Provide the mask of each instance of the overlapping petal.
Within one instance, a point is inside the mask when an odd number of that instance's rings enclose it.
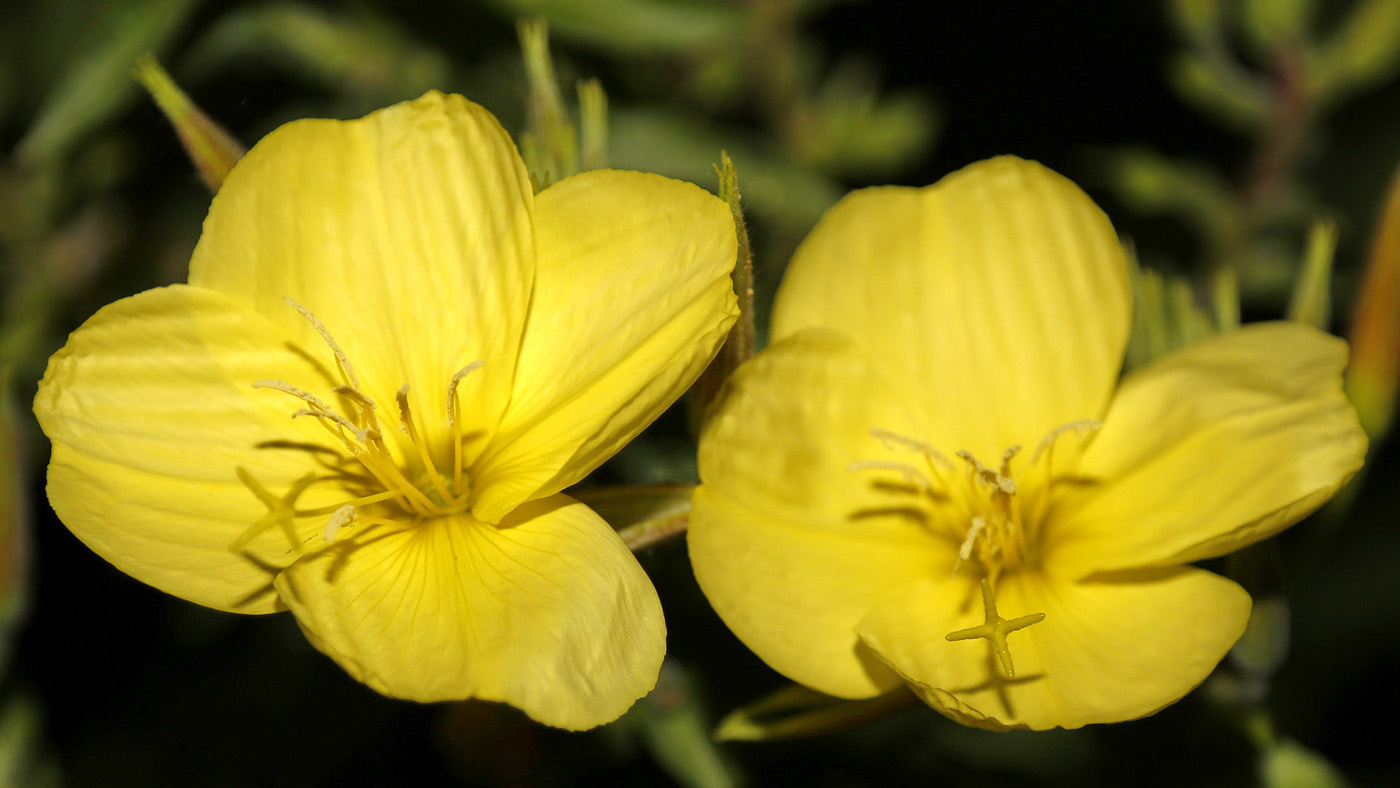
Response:
[[[276,497],[284,496],[302,476],[318,469],[311,456],[338,458],[319,426],[290,418],[298,403],[278,392],[253,390],[252,382],[267,378],[323,379],[326,373],[309,362],[274,324],[227,296],[183,285],[148,291],[111,304],[89,319],[51,360],[36,397],[35,411],[54,448],[48,476],[48,497],[62,521],[90,548],[128,574],[170,593],[214,608],[260,614],[280,608],[271,589],[272,575],[292,558],[294,547],[275,523],[237,552],[230,545],[268,511],[237,473],[239,467]],[[297,504],[314,507],[345,496],[334,484],[320,483],[304,491]],[[320,527],[305,520],[296,520],[299,535]]]
[[[238,163],[215,198],[191,263],[190,283],[222,292],[248,303],[286,331],[318,359],[334,368],[334,357],[308,321],[282,300],[288,296],[311,310],[344,349],[370,396],[392,413],[395,392],[407,382],[414,411],[425,416],[419,426],[434,445],[447,444],[444,406],[450,377],[476,359],[486,365],[461,383],[461,400],[473,404],[463,415],[479,438],[494,427],[508,400],[531,287],[534,258],[530,217],[532,193],[522,161],[505,131],[486,110],[459,97],[432,92],[415,101],[399,104],[354,121],[303,120],[290,123],[270,133]],[[479,440],[468,448],[468,458],[484,444]]]
[[[931,705],[956,720],[977,727],[1047,729],[1126,720],[1148,715],[1171,703],[1203,681],[1244,630],[1250,611],[1250,597],[1233,582],[1204,571],[1185,567],[1146,571],[1107,582],[1078,582],[1044,573],[1019,573],[1003,578],[995,593],[1000,614],[1007,619],[1035,612],[1045,612],[1045,620],[1009,635],[1008,642],[1015,666],[1015,678],[1004,679],[986,641],[946,641],[946,633],[984,622],[976,585],[969,579],[922,582],[889,599],[859,625],[860,636]]]
[[[1293,323],[1256,324],[1191,346],[1127,377],[1078,469],[1079,487],[1061,498],[1049,544],[1047,562],[1066,572],[1079,575],[1128,567],[1178,564],[1220,555],[1276,533],[1321,505],[1361,466],[1367,445],[1354,411],[1342,392],[1340,374],[1346,359],[1346,343],[1311,328]]]
[[[920,417],[898,398],[850,341],[826,329],[811,329],[782,340],[736,371],[702,433],[699,459],[702,484],[695,494],[687,540],[697,581],[720,616],[754,652],[780,672],[824,692],[845,697],[868,697],[891,687],[895,679],[860,647],[854,626],[878,600],[916,578],[951,570],[957,551],[951,534],[934,536],[919,497],[889,489],[903,483],[896,474],[847,470],[855,462],[887,454],[869,432],[872,426],[919,435]]]
[[[561,495],[523,505],[496,527],[464,515],[409,524],[370,524],[348,529],[348,536],[296,562],[277,577],[276,586],[312,643],[339,662],[353,677],[390,696],[426,701],[474,697],[511,703],[542,723],[570,729],[588,728],[614,719],[654,686],[664,651],[665,626],[655,588],[615,532],[585,506]]]
[[[474,513],[492,522],[521,501],[552,494],[577,481],[621,448],[679,397],[716,353],[737,313],[730,276],[736,256],[733,219],[724,204],[696,186],[650,174],[604,170],[587,172],[559,182],[539,194],[534,205],[538,273],[516,376],[514,398],[475,474],[479,491]]]
[[[1010,445],[1033,443],[1067,421],[1098,418],[1106,407],[1120,368],[1130,322],[1131,293],[1123,251],[1105,214],[1073,183],[1038,164],[1007,156],[972,165],[925,189],[886,187],[856,191],[830,210],[794,255],[775,304],[773,336],[778,339],[810,325],[830,326],[852,335],[886,377],[903,381],[930,402],[936,429],[924,438],[950,451],[965,449],[980,457],[997,456]]]

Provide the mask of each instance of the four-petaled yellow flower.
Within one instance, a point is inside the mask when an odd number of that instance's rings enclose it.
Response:
[[[969,725],[1041,729],[1134,719],[1169,705],[1203,680],[1245,629],[1251,599],[1236,583],[1188,564],[1234,550],[1284,529],[1323,503],[1361,465],[1366,442],[1340,386],[1345,343],[1299,324],[1259,324],[1198,344],[1118,380],[1133,302],[1123,251],[1105,215],[1073,184],[1037,164],[1003,157],[974,165],[927,189],[877,188],[851,194],[826,215],[793,258],[775,305],[772,346],[736,373],[704,429],[689,540],[697,580],[723,619],[756,654],[786,676],[832,695],[859,699],[906,683],[938,711]]]
[[[352,122],[300,120],[272,132],[237,165],[213,202],[185,284],[144,292],[99,310],[51,359],[34,410],[54,446],[47,491],[57,514],[80,539],[123,571],[172,594],[221,610],[259,614],[290,608],[309,640],[358,679],[387,695],[425,701],[475,697],[509,702],[541,722],[577,730],[614,719],[654,685],[664,650],[665,628],[654,587],[618,536],[592,511],[561,493],[629,441],[683,392],[715,353],[737,313],[730,278],[736,245],[731,215],[722,201],[691,185],[648,174],[593,170],[534,194],[515,146],[490,113],[460,97],[431,93]]]

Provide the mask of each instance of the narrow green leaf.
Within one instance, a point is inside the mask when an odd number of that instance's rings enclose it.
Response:
[[[1263,788],[1344,788],[1349,784],[1338,768],[1320,754],[1292,740],[1284,739],[1263,753],[1260,764],[1260,777]]]
[[[709,732],[707,717],[695,681],[675,659],[667,659],[663,664],[656,688],[630,711],[626,718],[638,726],[644,742],[657,760],[679,784],[688,788],[738,788],[742,783],[741,775],[717,747]]]
[[[574,497],[589,506],[614,528],[632,550],[637,551],[660,543],[683,534],[688,522],[693,484],[658,484],[595,488],[574,492]]]
[[[551,183],[579,172],[577,135],[563,102],[549,49],[547,24],[542,18],[518,21],[517,28],[529,88],[527,129],[524,135],[522,153],[537,190],[545,188]]]
[[[582,171],[608,167],[609,155],[608,126],[608,106],[606,93],[600,82],[594,78],[579,81],[577,88],[579,102],[581,162]]]
[[[1331,281],[1338,230],[1336,222],[1330,219],[1322,219],[1314,223],[1311,229],[1303,269],[1296,280],[1288,311],[1288,319],[1310,325],[1325,331],[1329,328],[1331,317]]]
[[[204,113],[177,85],[152,54],[147,53],[136,61],[135,78],[148,92],[174,127],[185,150],[211,192],[217,192],[229,172],[246,151],[245,147]]]
[[[1309,83],[1314,99],[1320,103],[1333,103],[1365,87],[1386,80],[1400,64],[1400,0],[1361,0],[1351,6],[1350,11],[1331,37],[1320,46],[1308,70]]]
[[[135,91],[129,76],[130,65],[142,54],[159,48],[177,32],[197,0],[130,0],[99,4],[94,25],[97,32],[92,38],[92,44],[75,52],[68,71],[48,97],[18,148],[19,158],[32,165],[46,165],[62,157],[82,136],[98,126],[132,99]]]
[[[845,730],[902,709],[919,706],[919,700],[911,693],[902,688],[871,699],[849,700],[833,697],[796,684],[781,688],[758,700],[729,714],[721,721],[714,734],[718,741],[761,741],[818,735]]]
[[[670,0],[493,0],[494,4],[513,17],[538,15],[548,20],[561,34],[618,51],[633,54],[671,54],[731,46],[744,31],[746,9],[733,2],[674,2]]]
[[[12,638],[24,616],[27,584],[28,562],[25,483],[26,475],[22,466],[23,454],[18,435],[18,413],[12,398],[11,372],[9,368],[0,368],[0,678],[4,675],[12,645]]]
[[[740,313],[719,353],[698,379],[691,392],[690,407],[692,427],[697,434],[706,410],[730,375],[756,352],[756,326],[754,314],[754,283],[752,257],[747,227],[743,213],[737,171],[727,152],[721,151],[721,163],[713,168],[718,177],[718,194],[730,208],[737,236],[737,257],[732,277]]]

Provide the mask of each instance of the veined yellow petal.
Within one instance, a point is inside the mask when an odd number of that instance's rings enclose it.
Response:
[[[811,329],[778,342],[734,373],[708,419],[701,438],[699,459],[702,484],[694,496],[688,538],[691,558],[699,585],[723,620],[759,657],[785,675],[824,692],[843,697],[869,697],[894,686],[894,677],[860,647],[854,627],[882,597],[921,576],[951,572],[958,553],[954,535],[931,536],[924,496],[912,494],[897,470],[849,470],[853,463],[893,455],[916,469],[925,462],[913,452],[891,455],[870,433],[872,427],[918,436],[920,424],[848,340],[826,329]]]
[[[1044,612],[1045,620],[1008,635],[1016,675],[1006,679],[985,640],[947,642],[946,633],[983,623],[983,612],[972,580],[920,583],[889,599],[859,625],[861,637],[935,709],[964,724],[996,729],[1021,727],[1039,730],[1136,719],[1174,702],[1202,682],[1244,631],[1251,605],[1248,595],[1233,582],[1196,568],[1146,570],[1108,582],[1076,582],[1042,573],[1018,573],[1002,578],[995,593],[1000,615],[1006,618]]]
[[[534,263],[530,221],[532,194],[524,166],[507,134],[487,111],[463,98],[431,92],[415,101],[398,104],[355,121],[304,120],[286,124],[265,137],[238,163],[214,199],[190,268],[190,283],[223,292],[251,305],[293,336],[318,360],[334,369],[335,360],[310,323],[282,299],[293,298],[323,323],[352,363],[368,395],[392,414],[396,391],[406,383],[415,414],[443,414],[451,376],[478,359],[485,367],[461,381],[460,398],[468,435],[485,438],[508,402],[531,286]],[[432,446],[450,445],[444,418],[425,418],[419,426]],[[479,441],[468,447],[469,460],[484,442]]]
[[[519,507],[498,527],[463,514],[415,523],[367,523],[345,531],[346,537],[289,566],[276,580],[277,590],[312,643],[359,680],[387,695],[421,701],[455,700],[473,697],[510,703],[540,722],[568,729],[585,729],[613,720],[654,686],[665,649],[665,627],[658,599],[649,579],[612,529],[585,506],[561,495]]]
[[[307,361],[276,327],[246,306],[218,293],[186,286],[175,286],[143,292],[103,308],[70,336],[68,343],[51,360],[35,401],[35,413],[54,447],[48,478],[48,498],[62,521],[89,547],[126,573],[167,592],[207,606],[245,613],[264,613],[279,609],[270,585],[274,573],[295,557],[294,545],[276,522],[235,552],[230,545],[269,510],[239,476],[237,468],[276,497],[285,496],[315,465],[307,448],[334,459],[323,429],[290,416],[298,405],[279,393],[253,390],[252,382],[269,378],[320,380],[325,373]],[[345,497],[336,484],[318,483],[301,493],[297,505],[316,506]],[[297,518],[293,525],[300,538],[320,529],[321,522]]]
[[[730,276],[736,257],[734,221],[724,203],[698,187],[652,174],[602,170],[588,172],[560,181],[536,196],[537,277],[516,378],[514,398],[475,475],[479,491],[474,511],[481,518],[494,522],[520,501],[550,495],[581,479],[638,434],[686,390],[716,353],[738,311]]]
[[[1193,345],[1127,377],[1118,393],[1101,430],[1090,445],[1076,474],[1084,483],[1066,487],[1058,501],[1046,559],[1057,571],[1078,575],[1127,567],[1179,564],[1220,555],[1269,536],[1304,517],[1328,499],[1362,465],[1367,443],[1354,411],[1342,393],[1340,375],[1347,355],[1344,342],[1297,323],[1257,324]]]
[[[1073,420],[1100,418],[1109,400],[1127,341],[1132,298],[1124,253],[1105,214],[1074,184],[1040,165],[1008,156],[974,164],[925,189],[886,187],[856,191],[832,208],[798,249],[781,285],[772,321],[775,340],[811,325],[829,326],[852,335],[886,377],[903,382],[928,403],[936,430],[921,437],[950,451],[967,450],[978,456],[999,456],[1006,447],[1037,441],[1051,430]]]

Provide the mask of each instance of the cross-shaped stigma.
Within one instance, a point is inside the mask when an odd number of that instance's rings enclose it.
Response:
[[[1012,679],[1015,675],[1014,667],[1007,642],[1007,635],[1013,632],[1043,621],[1045,617],[1045,613],[1036,613],[1009,620],[1001,618],[997,611],[990,581],[984,577],[981,581],[981,587],[985,620],[984,624],[950,633],[945,638],[949,641],[957,641],[984,638],[988,640],[997,655],[1005,676]]]

